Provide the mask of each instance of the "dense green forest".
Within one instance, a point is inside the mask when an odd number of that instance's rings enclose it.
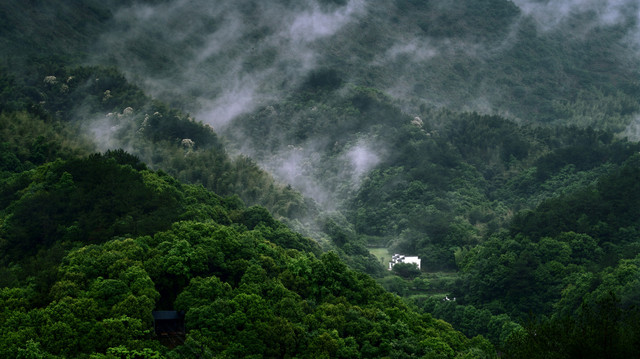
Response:
[[[640,7],[633,1],[585,2],[400,0],[379,4],[362,0],[252,1],[125,0],[31,1],[7,0],[0,7],[0,354],[8,358],[358,357],[369,358],[632,358],[640,351]],[[186,335],[170,346],[154,333],[153,310],[176,310],[185,313]],[[392,253],[420,256],[421,267],[400,263],[386,271]]]
[[[2,227],[2,356],[7,357],[166,357],[233,357],[256,356],[281,357],[378,357],[388,355],[462,354],[466,356],[491,355],[491,345],[481,337],[471,341],[445,323],[411,309],[398,298],[384,291],[370,276],[349,269],[333,252],[321,255],[319,246],[312,240],[291,231],[261,207],[245,207],[238,197],[221,198],[201,186],[181,184],[162,172],[149,171],[144,164],[122,150],[64,161],[59,159],[3,179],[4,219]],[[187,337],[184,344],[170,351],[150,336],[153,308],[186,310]]]

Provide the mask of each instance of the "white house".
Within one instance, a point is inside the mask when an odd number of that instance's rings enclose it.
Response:
[[[394,254],[391,259],[391,260],[389,264],[389,270],[392,270],[393,266],[398,263],[411,263],[416,264],[417,268],[420,269],[421,267],[421,262],[419,257],[415,256],[407,256],[399,254]]]

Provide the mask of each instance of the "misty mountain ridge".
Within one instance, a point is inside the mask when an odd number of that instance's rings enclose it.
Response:
[[[13,41],[30,41],[33,48],[51,49],[51,53],[69,49],[89,63],[115,65],[148,93],[194,114],[196,118],[221,130],[236,116],[276,102],[296,90],[315,71],[327,69],[335,72],[343,82],[380,89],[398,101],[404,111],[412,115],[419,113],[420,105],[447,107],[490,114],[498,114],[517,121],[544,123],[550,122],[632,132],[636,126],[639,40],[638,5],[633,1],[562,3],[517,1],[411,2],[406,0],[376,5],[360,0],[345,1],[259,2],[247,1],[219,2],[213,8],[204,3],[171,1],[114,1],[110,3],[84,2],[80,13],[92,22],[85,22],[71,11],[74,5],[57,8],[48,5],[27,9],[57,28],[61,43],[20,27],[33,22],[28,18],[18,22],[7,19],[7,27],[16,24],[21,33],[33,33],[33,38],[15,33]],[[5,14],[24,6],[9,1]],[[591,106],[587,117],[584,110],[585,101]]]
[[[370,174],[398,169],[402,182],[419,180],[442,192],[472,183],[484,200],[503,200],[492,191],[522,175],[521,170],[542,171],[541,156],[574,144],[539,141],[533,127],[549,124],[587,126],[636,139],[638,124],[638,5],[631,1],[591,2],[464,1],[459,3],[402,1],[375,5],[365,1],[272,1],[267,3],[248,1],[221,2],[214,6],[199,2],[165,1],[117,1],[101,4],[90,1],[62,6],[8,2],[2,14],[8,21],[8,14],[24,9],[38,16],[7,22],[3,46],[17,51],[28,26],[35,20],[47,19],[60,35],[60,42],[35,25],[30,31],[29,45],[19,56],[32,56],[33,47],[45,48],[64,62],[114,66],[147,93],[191,114],[171,117],[178,121],[197,119],[223,136],[226,149],[252,157],[283,182],[289,183],[327,209],[349,212],[362,185],[371,180]],[[123,142],[122,135],[155,123],[167,124],[158,108],[126,103],[127,95],[114,93],[95,76],[95,104],[78,106],[67,99],[67,110],[56,114],[80,120],[101,149],[123,147],[159,167],[164,157],[137,149],[131,135]],[[37,88],[46,76],[65,74],[57,65],[27,62],[21,67],[10,58],[4,60],[14,73],[29,73],[18,80]],[[489,139],[474,150],[465,149],[465,120],[493,121],[486,133],[506,131],[510,137]],[[201,141],[195,126],[185,124],[154,132],[153,141],[166,138],[166,129],[176,144],[195,139],[196,146],[209,146],[206,134]],[[497,115],[519,124],[520,129],[488,117],[467,116],[466,111]],[[440,179],[426,175],[424,166],[438,167],[449,173]],[[602,161],[577,166],[578,171],[594,169],[611,159],[607,154]],[[589,142],[607,135],[578,135]],[[116,112],[90,113],[114,105]],[[126,109],[133,122],[120,122]],[[443,183],[464,173],[462,182]],[[540,179],[556,176],[562,165]],[[55,107],[39,92],[45,107]],[[398,236],[403,226],[391,233]]]
[[[223,2],[212,8],[203,4],[174,2],[138,3],[118,9],[97,42],[98,63],[112,63],[132,76],[139,76],[145,90],[161,98],[185,101],[186,109],[216,127],[224,126],[237,114],[255,109],[262,103],[274,102],[301,84],[311,71],[326,67],[338,71],[345,82],[378,88],[401,100],[412,113],[419,104],[455,107],[530,121],[545,122],[558,120],[559,105],[567,106],[578,101],[580,91],[596,89],[608,96],[619,92],[632,97],[637,91],[638,5],[631,1],[626,2],[555,5],[549,3],[496,1],[430,2],[397,1],[389,4],[373,4],[358,0],[340,3],[306,1],[293,6],[288,2]],[[633,120],[627,116],[614,130],[621,131]],[[611,125],[602,120],[588,125],[607,128]],[[188,25],[177,19],[190,18]]]
[[[639,268],[638,157],[640,150],[640,5],[635,1],[446,0],[373,2],[364,0],[240,1],[125,0],[52,2],[7,0],[0,8],[0,197],[1,299],[13,316],[46,319],[57,326],[43,326],[42,341],[26,341],[36,328],[0,320],[18,338],[6,350],[64,356],[76,351],[106,356],[162,353],[174,357],[203,350],[223,356],[259,354],[270,356],[321,353],[327,357],[362,357],[424,355],[494,357],[498,349],[513,358],[595,356],[629,357],[640,344],[636,340]],[[151,343],[142,331],[150,325],[148,309],[174,307],[187,310],[188,343],[175,352]],[[53,335],[65,324],[65,339],[87,330],[85,319],[100,327],[128,326],[129,337],[65,347]],[[54,318],[57,306],[91,302],[100,307],[88,318],[71,322]],[[387,254],[419,255],[422,267],[387,270]],[[72,266],[89,251],[104,264],[116,255],[120,264],[89,272],[87,261],[79,275]],[[145,291],[117,282],[133,276],[119,270],[132,263]],[[223,313],[234,331],[225,332],[213,314]],[[263,333],[264,325],[280,328],[278,338]],[[471,341],[428,313],[454,324]],[[380,290],[379,285],[405,299],[410,306]],[[378,334],[396,333],[392,346]],[[116,291],[113,302],[101,293]]]
[[[460,3],[398,1],[392,4],[374,5],[363,1],[321,2],[223,2],[212,8],[205,4],[162,1],[129,3],[114,10],[91,52],[102,55],[90,58],[93,63],[114,64],[149,93],[194,114],[198,120],[211,124],[217,131],[235,139],[230,146],[258,159],[255,149],[261,149],[265,142],[281,141],[281,147],[271,149],[276,152],[260,162],[286,182],[291,182],[318,201],[330,202],[324,194],[313,194],[309,188],[323,185],[317,177],[310,178],[313,184],[296,180],[289,172],[305,172],[295,163],[300,154],[290,148],[306,148],[307,153],[317,153],[317,137],[308,143],[270,139],[252,144],[238,138],[252,138],[233,120],[241,115],[271,107],[314,81],[360,85],[380,89],[391,97],[412,118],[432,106],[501,115],[522,123],[558,123],[607,129],[635,136],[638,105],[637,45],[638,41],[637,6],[631,2],[552,5],[548,3],[494,1],[490,2],[468,1]],[[377,163],[381,154],[368,153],[363,159],[367,164]],[[340,156],[348,158],[362,147],[352,146]],[[307,159],[311,166],[318,167],[320,159]],[[358,176],[344,179],[360,181]],[[288,116],[307,116],[301,113]]]

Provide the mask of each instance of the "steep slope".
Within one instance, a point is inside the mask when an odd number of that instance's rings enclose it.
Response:
[[[1,282],[0,289],[2,340],[0,352],[5,357],[36,355],[51,357],[191,357],[197,355],[235,357],[256,355],[270,357],[366,357],[424,355],[479,357],[494,357],[491,345],[481,337],[471,341],[442,321],[414,312],[393,295],[386,292],[367,275],[348,269],[333,252],[319,256],[319,246],[313,241],[291,231],[261,207],[245,208],[237,198],[222,198],[199,186],[183,185],[162,172],[149,171],[136,158],[121,151],[64,161],[58,160],[2,179],[0,188],[7,205],[0,208]],[[185,310],[187,331],[183,344],[172,350],[159,344],[153,332],[152,309],[172,309]]]
[[[379,5],[358,0],[340,2],[306,1],[294,6],[284,1],[259,2],[246,0],[239,2],[223,2],[212,8],[201,2],[185,4],[179,2],[131,3],[115,11],[108,30],[97,44],[101,56],[94,61],[113,64],[138,78],[151,93],[183,105],[209,123],[223,126],[239,113],[252,109],[262,101],[273,101],[295,88],[310,71],[326,68],[341,72],[346,81],[383,90],[402,100],[408,110],[415,112],[420,104],[456,107],[538,122],[556,122],[589,125],[621,131],[633,120],[632,114],[638,110],[637,93],[638,6],[632,1],[622,1],[616,6],[592,3],[581,7],[568,4],[562,14],[550,4],[537,6],[524,2],[468,0],[454,4],[446,1],[419,2],[403,0]],[[585,101],[600,103],[603,109],[591,106],[591,119],[584,119]],[[180,22],[180,18],[190,18],[189,27]]]
[[[260,207],[243,208],[235,197],[219,198],[198,187],[183,185],[157,169],[225,196],[238,195],[245,203],[263,205],[289,226],[313,235],[323,249],[331,248],[353,268],[383,277],[383,268],[368,252],[367,245],[421,256],[424,271],[397,271],[379,281],[398,293],[417,294],[414,301],[425,311],[446,319],[470,336],[481,334],[513,357],[633,354],[637,297],[637,158],[639,133],[639,7],[636,1],[397,1],[381,4],[359,0],[255,1],[217,1],[132,0],[47,2],[9,0],[0,4],[0,132],[3,267],[4,299],[13,316],[5,323],[17,336],[6,339],[9,354],[44,351],[64,356],[75,350],[113,355],[143,355],[148,313],[153,304],[195,309],[187,320],[193,332],[182,356],[203,350],[211,335],[225,339],[205,347],[213,355],[250,355],[274,348],[270,355],[312,354],[333,356],[428,355],[433,348],[447,355],[474,354],[482,339],[470,343],[444,329],[434,342],[415,339],[443,324],[407,311],[362,276],[344,268],[332,255],[320,259],[275,249],[272,244],[317,252],[316,245],[278,224]],[[127,277],[114,268],[82,280],[68,263],[81,263],[85,251],[106,252],[131,245],[137,253],[109,256],[140,264],[159,292],[130,290],[111,280]],[[200,261],[218,230],[269,255],[238,251],[251,263],[213,246],[230,260],[206,273]],[[61,306],[73,302],[101,307],[89,318],[68,318],[75,324],[37,327],[37,323],[60,323]],[[130,337],[92,343],[73,342],[76,333],[113,333],[131,328]],[[87,157],[89,153],[122,147],[144,161],[150,170],[121,150]],[[332,270],[347,280],[325,283],[312,272],[317,269],[330,279]],[[284,298],[301,311],[285,314],[276,304]],[[164,241],[156,260],[138,254]],[[349,291],[362,285],[384,304]],[[339,325],[343,318],[366,317],[361,326]],[[526,324],[527,312],[552,317]],[[112,288],[120,304],[100,302]],[[387,342],[375,334],[390,329],[396,336]],[[264,331],[265,325],[281,328],[278,339]],[[110,308],[121,317],[107,317],[104,308]],[[247,319],[251,330],[232,322]],[[20,253],[36,254],[18,263]],[[600,342],[619,344],[617,352]],[[169,263],[164,273],[155,260]],[[59,272],[50,269],[66,258]],[[37,343],[34,333],[49,340]],[[217,223],[199,223],[209,216]]]
[[[367,237],[370,242],[390,247],[395,251],[420,255],[426,269],[455,268],[453,249],[476,244],[487,234],[507,223],[514,212],[535,206],[545,199],[577,190],[616,168],[640,148],[637,143],[615,138],[610,132],[570,127],[553,128],[516,124],[501,117],[426,108],[417,116],[411,117],[401,111],[389,97],[373,89],[347,85],[343,87],[333,79],[332,71],[315,72],[296,94],[272,106],[266,106],[253,114],[239,117],[233,126],[245,130],[231,133],[232,143],[239,143],[248,138],[252,141],[269,138],[262,147],[250,151],[252,157],[265,164],[266,168],[326,206],[341,209],[353,226],[352,242],[357,236]]]
[[[503,115],[528,121],[567,123],[623,131],[634,119],[633,114],[638,111],[638,5],[633,1],[593,2],[580,6],[570,1],[561,6],[552,3],[466,0],[452,5],[446,1],[420,2],[405,0],[375,5],[361,0],[341,1],[305,1],[294,5],[285,1],[258,2],[251,0],[220,2],[213,8],[206,2],[153,1],[67,2],[63,4],[37,1],[23,2],[11,0],[2,4],[3,34],[0,44],[4,53],[14,55],[2,59],[6,66],[28,77],[30,72],[23,68],[37,58],[54,57],[67,63],[90,60],[94,64],[115,64],[149,93],[193,113],[200,119],[214,125],[225,125],[238,114],[255,109],[261,102],[276,100],[299,85],[310,71],[327,68],[340,72],[346,81],[383,90],[402,100],[407,111],[417,112],[420,104],[447,106]]]

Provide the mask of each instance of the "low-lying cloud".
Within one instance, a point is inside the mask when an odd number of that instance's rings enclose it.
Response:
[[[308,72],[316,68],[319,55],[316,42],[333,34],[365,11],[365,0],[351,0],[340,6],[322,6],[318,2],[310,0],[290,4],[286,1],[265,3],[253,0],[225,0],[212,3],[205,0],[176,0],[153,4],[138,3],[115,12],[111,31],[103,35],[96,47],[101,55],[95,61],[100,63],[109,62],[115,64],[154,96],[169,101],[177,101],[200,120],[219,128],[226,126],[231,119],[277,97],[280,91],[294,88]]]
[[[569,0],[555,1],[545,0],[541,1],[537,0],[512,0],[520,8],[524,15],[529,16],[534,19],[539,29],[543,31],[557,30],[558,28],[562,27],[576,17],[580,17],[580,25],[582,28],[571,27],[572,32],[579,32],[580,35],[585,35],[594,27],[619,25],[629,21],[637,21],[640,8],[640,4],[635,0]]]
[[[625,18],[628,10],[633,7],[637,8],[637,2],[629,0],[615,0],[611,1],[595,0],[568,0],[556,1],[516,0],[512,0],[522,11],[525,15],[532,16],[543,29],[550,29],[555,27],[572,16],[590,13],[594,16],[594,20],[606,25],[612,25],[618,23]]]
[[[362,180],[365,175],[381,162],[381,146],[376,146],[368,141],[361,139],[353,146],[346,151],[344,158],[349,170],[347,172],[351,177],[349,182],[353,184],[355,187],[359,187]]]
[[[292,185],[304,195],[314,200],[328,210],[335,210],[337,205],[352,191],[356,191],[369,172],[382,162],[386,154],[385,146],[371,139],[363,137],[346,146],[340,150],[340,154],[331,159],[326,158],[323,153],[324,141],[310,140],[300,145],[290,145],[281,149],[268,159],[263,161],[263,165],[280,180]]]
[[[400,13],[402,30],[394,31],[393,17],[379,14],[397,10],[395,3],[375,4],[361,0],[334,2],[325,0],[271,1],[267,3],[254,0],[166,0],[149,4],[143,1],[115,10],[110,32],[104,34],[96,45],[94,62],[116,65],[151,95],[179,106],[220,132],[233,130],[232,121],[239,116],[276,102],[298,87],[310,72],[325,66],[339,66],[354,83],[380,88],[401,101],[412,102],[405,107],[408,113],[418,114],[419,104],[453,106],[457,109],[508,114],[513,104],[503,100],[519,86],[517,79],[531,74],[515,66],[504,66],[506,55],[521,40],[522,26],[531,24],[531,18],[542,36],[552,31],[564,31],[575,18],[588,19],[573,35],[578,40],[597,26],[614,26],[624,22],[630,30],[623,41],[640,50],[640,4],[631,0],[603,1],[592,0],[578,1],[512,0],[521,9],[505,21],[504,28],[487,37],[428,33],[422,16]],[[336,139],[313,139],[293,147],[277,147],[269,158],[259,155],[261,164],[281,179],[321,203],[330,203],[334,198],[336,181],[322,182],[326,175],[317,173],[317,167],[327,167],[323,145]],[[380,163],[385,154],[380,145],[369,140],[357,140],[333,158],[336,178],[352,186],[358,186],[370,170]],[[381,31],[358,37],[371,19],[380,22]],[[244,153],[253,155],[262,143],[235,144]],[[437,11],[446,12],[452,3],[444,0],[434,2]],[[345,38],[342,30],[359,39]],[[364,47],[358,52],[351,49],[359,46]],[[506,70],[518,72],[511,76]]]
[[[622,133],[622,136],[627,138],[628,140],[637,142],[640,141],[640,115],[636,115],[634,119],[626,128]]]

